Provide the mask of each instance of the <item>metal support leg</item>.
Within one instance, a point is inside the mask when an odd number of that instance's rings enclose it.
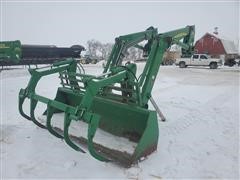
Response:
[[[157,113],[161,119],[161,121],[166,121],[166,119],[162,112],[161,111],[156,103],[152,97],[151,96],[150,100],[155,109]]]

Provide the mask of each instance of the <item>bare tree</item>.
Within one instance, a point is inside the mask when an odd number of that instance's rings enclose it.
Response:
[[[88,41],[87,42],[87,50],[89,55],[103,59],[107,59],[111,52],[113,44],[112,43],[108,43],[104,44],[99,41],[93,39]]]
[[[135,60],[143,58],[142,57],[142,55],[143,53],[141,49],[133,47],[130,47],[128,50],[126,57],[126,60],[131,60],[135,61]]]
[[[112,50],[113,44],[111,43],[105,43],[107,44],[103,44],[102,47],[102,55],[103,59],[107,59],[109,56]]]
[[[107,60],[111,52],[113,45],[112,43],[105,43],[105,44],[100,42],[100,41],[92,39],[92,40],[87,41],[87,48],[88,54],[94,57]],[[134,60],[141,59],[143,54],[142,50],[134,47],[130,47],[125,55],[125,59],[128,60]]]
[[[98,52],[101,46],[101,42],[100,42],[96,40],[92,39],[92,40],[87,41],[87,47],[88,53],[92,56],[97,57],[98,56]]]

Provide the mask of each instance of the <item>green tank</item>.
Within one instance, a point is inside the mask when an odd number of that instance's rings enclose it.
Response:
[[[14,41],[1,41],[0,44],[0,62],[3,61],[9,61],[7,62],[11,61],[15,63],[18,63],[20,61],[22,54],[21,46],[21,42],[18,40]]]

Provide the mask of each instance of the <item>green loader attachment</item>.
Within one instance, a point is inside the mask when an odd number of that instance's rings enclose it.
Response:
[[[158,110],[148,110],[148,104],[149,100],[153,101],[151,93],[165,50],[182,38],[179,38],[182,32],[188,32],[189,27],[160,34],[152,26],[145,31],[122,36],[115,39],[115,44],[102,74],[97,76],[85,74],[74,59],[67,59],[61,62],[56,63],[51,66],[38,69],[29,69],[31,76],[30,80],[26,88],[19,91],[19,111],[22,116],[31,121],[40,127],[46,129],[53,135],[63,140],[71,147],[76,150],[85,153],[87,148],[93,157],[101,161],[111,161],[119,163],[127,167],[136,162],[140,159],[150,154],[157,149],[159,132],[157,116]],[[59,74],[60,84],[55,99],[50,99],[36,93],[35,89],[38,83],[41,78],[55,73]],[[127,62],[123,66],[123,59],[128,49],[133,46],[142,48],[148,56],[144,69],[140,76],[136,77],[137,68],[136,64]],[[44,114],[46,118],[44,124],[39,121],[35,116],[35,110],[38,102],[46,104],[47,108]],[[126,150],[122,150],[122,144],[117,147],[111,147],[112,144],[122,141],[127,144],[130,143],[131,153]],[[30,101],[30,116],[23,111],[23,103],[27,97]],[[99,143],[96,136],[103,135],[108,138],[112,136],[115,138],[109,140],[110,148],[101,142],[104,138],[101,137]],[[58,117],[55,123],[60,124],[60,127],[54,124],[53,118],[58,114],[63,114],[62,122]],[[79,126],[74,128],[77,133],[74,134],[71,130],[73,124]],[[148,41],[143,48],[138,44],[144,41]],[[85,132],[81,128],[82,126],[86,126]],[[79,135],[79,133],[85,133],[85,137]]]

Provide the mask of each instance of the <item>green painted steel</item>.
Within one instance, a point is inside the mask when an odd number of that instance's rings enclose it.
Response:
[[[15,63],[18,63],[20,61],[22,54],[21,46],[21,42],[18,40],[14,41],[4,41],[0,42],[0,61],[7,61],[5,60],[9,61],[9,60]]]
[[[115,39],[115,44],[102,74],[98,76],[88,75],[77,72],[77,62],[73,59],[68,59],[62,62],[56,63],[49,67],[38,69],[29,69],[31,78],[26,88],[19,91],[19,110],[21,115],[27,119],[32,121],[37,125],[48,130],[52,135],[65,140],[68,145],[77,151],[84,152],[86,151],[70,139],[69,130],[72,121],[82,121],[88,124],[88,133],[86,142],[89,151],[92,156],[101,161],[109,161],[122,160],[113,156],[107,157],[108,153],[104,153],[105,149],[98,150],[98,146],[93,141],[97,128],[99,128],[113,135],[127,138],[137,143],[134,153],[126,158],[128,166],[134,162],[156,150],[158,141],[159,131],[156,111],[148,109],[148,102],[151,97],[151,93],[165,50],[186,36],[185,33],[189,29],[188,25],[186,28],[159,34],[155,28],[151,27],[142,32],[121,36]],[[63,87],[59,87],[55,99],[50,99],[40,95],[36,94],[35,89],[40,79],[45,76],[49,75],[58,73]],[[134,46],[140,48],[147,52],[148,58],[144,69],[140,77],[136,77],[137,66],[133,63],[126,63],[124,66],[122,62],[128,48]],[[47,117],[46,125],[40,124],[36,119],[34,113],[38,101],[47,104],[47,109],[45,113]],[[53,113],[65,112],[63,135],[53,127],[51,121]],[[26,98],[30,98],[30,116],[24,113],[22,106]],[[138,44],[145,40],[149,41],[143,48]],[[114,92],[119,90],[119,93]],[[108,151],[106,146],[106,152]]]

